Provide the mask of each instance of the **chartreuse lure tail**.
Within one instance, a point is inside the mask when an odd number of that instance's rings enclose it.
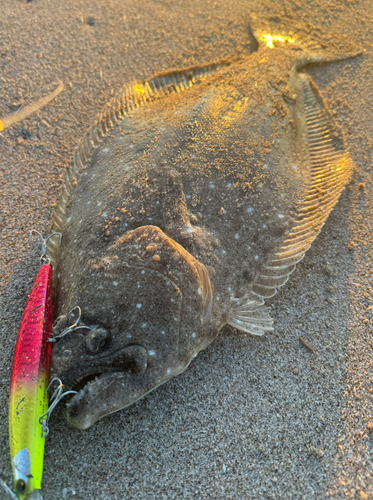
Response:
[[[43,427],[39,421],[40,417],[48,410],[48,397],[47,388],[49,380],[49,369],[51,353],[51,344],[49,340],[52,330],[52,266],[48,263],[41,266],[28,299],[21,323],[15,350],[11,383],[9,423],[10,431],[10,445],[15,491],[20,500],[26,499],[30,493],[41,488],[43,466],[44,446]]]

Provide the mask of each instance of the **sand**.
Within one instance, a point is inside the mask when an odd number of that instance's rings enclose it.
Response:
[[[69,426],[63,418],[63,405],[53,414],[46,446],[43,484],[44,500],[77,499],[231,499],[244,498],[273,499],[373,498],[373,438],[372,391],[373,343],[371,336],[373,305],[372,262],[373,189],[372,136],[373,5],[370,0],[351,2],[310,1],[306,2],[246,1],[78,1],[34,0],[30,2],[3,0],[0,6],[0,116],[13,112],[30,97],[40,97],[57,80],[63,80],[67,89],[44,109],[0,134],[0,279],[0,351],[0,477],[11,485],[11,471],[8,447],[8,401],[12,356],[22,312],[38,267],[38,249],[28,250],[28,231],[32,228],[48,233],[57,187],[81,136],[105,103],[123,84],[170,69],[251,53],[252,41],[248,26],[250,13],[266,10],[274,15],[283,11],[310,26],[346,34],[347,38],[360,42],[366,50],[362,57],[349,61],[313,67],[308,69],[343,129],[357,171],[316,241],[289,281],[270,302],[275,320],[275,332],[260,339],[225,328],[214,343],[193,361],[188,370],[127,409],[111,415],[84,432]],[[299,342],[301,335],[316,349],[314,354]]]

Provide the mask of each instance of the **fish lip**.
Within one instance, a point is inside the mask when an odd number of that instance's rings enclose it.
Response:
[[[87,382],[83,387],[69,398],[66,405],[64,413],[65,413],[65,417],[69,423],[79,428],[84,429],[89,427],[92,423],[81,425],[82,424],[77,424],[76,417],[71,416],[71,412],[76,412],[80,415],[82,404],[84,408],[84,404],[86,397],[90,394],[88,393],[94,391],[97,395],[103,388],[99,386],[102,384],[103,379],[115,376],[125,375],[125,372],[113,371],[109,372],[105,372],[99,375],[97,379]],[[109,381],[108,387],[113,383]],[[78,421],[80,420],[78,415]]]
[[[87,429],[92,425],[102,416],[113,411],[116,411],[120,408],[115,408],[108,412],[107,411],[97,417],[93,414],[91,409],[92,401],[87,400],[88,397],[94,401],[101,391],[107,391],[112,384],[120,377],[125,377],[129,373],[119,372],[111,372],[103,374],[95,381],[87,383],[78,393],[73,395],[67,403],[64,414],[67,421],[72,425],[80,429]],[[107,382],[102,383],[105,378],[108,378]]]

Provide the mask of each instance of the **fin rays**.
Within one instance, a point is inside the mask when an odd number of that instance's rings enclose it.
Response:
[[[273,331],[273,320],[269,315],[269,307],[264,306],[264,300],[253,293],[250,293],[242,299],[237,299],[232,308],[235,314],[231,314],[227,323],[239,330],[256,335],[261,336],[267,331]]]
[[[297,209],[297,214],[289,231],[278,243],[277,247],[266,263],[261,266],[247,296],[239,301],[233,304],[227,323],[243,331],[258,335],[271,329],[272,320],[268,315],[268,309],[261,306],[258,301],[271,297],[276,293],[276,289],[283,285],[294,270],[296,265],[302,258],[320,231],[343,190],[353,171],[353,163],[348,153],[345,152],[342,138],[335,132],[330,115],[326,110],[320,97],[310,77],[304,74],[300,74],[304,99],[306,125],[309,148],[310,175],[309,186],[302,202]],[[258,313],[262,315],[257,322],[256,318]]]
[[[94,124],[88,129],[75,152],[73,159],[66,173],[53,216],[53,231],[61,232],[67,216],[67,206],[70,200],[71,192],[76,185],[82,173],[87,167],[93,151],[113,128],[118,120],[122,120],[135,109],[148,103],[155,97],[164,94],[170,94],[180,92],[190,88],[201,81],[210,74],[223,67],[226,63],[222,62],[208,65],[179,70],[158,75],[146,81],[124,87],[121,93],[108,103]],[[51,245],[50,257],[53,261],[55,245]]]

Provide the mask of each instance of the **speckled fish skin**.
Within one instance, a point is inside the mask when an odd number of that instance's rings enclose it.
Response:
[[[54,219],[54,230],[63,232],[62,248],[54,256],[58,269],[56,292],[58,315],[66,315],[54,328],[57,335],[75,320],[66,314],[78,304],[82,310],[82,324],[90,328],[69,333],[56,344],[52,358],[52,373],[59,376],[68,387],[85,386],[68,403],[66,415],[70,423],[85,429],[103,416],[131,404],[153,389],[186,369],[191,360],[215,338],[221,328],[227,323],[249,333],[260,334],[272,329],[272,321],[262,303],[283,285],[320,230],[351,175],[353,164],[344,148],[342,134],[334,125],[312,80],[300,71],[307,62],[338,59],[337,55],[320,52],[305,53],[301,45],[288,42],[271,49],[263,45],[249,57],[234,62],[170,73],[128,88],[118,100],[111,103],[83,140],[65,181]]]

